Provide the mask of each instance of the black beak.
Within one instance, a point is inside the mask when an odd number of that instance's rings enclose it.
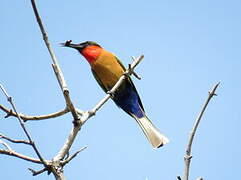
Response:
[[[64,43],[60,43],[60,45],[63,47],[68,47],[76,49],[80,51],[82,51],[86,46],[86,44],[81,43],[83,44],[72,44],[72,42],[71,44],[72,40],[69,40]]]

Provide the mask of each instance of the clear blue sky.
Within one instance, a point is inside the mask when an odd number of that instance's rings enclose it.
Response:
[[[135,69],[142,77],[142,81],[134,80],[148,115],[157,126],[170,138],[171,142],[161,149],[153,150],[141,132],[134,120],[116,107],[114,103],[110,101],[91,119],[84,125],[73,146],[71,154],[86,144],[89,148],[84,151],[65,168],[66,179],[86,179],[118,180],[129,179],[144,180],[147,176],[148,180],[170,180],[183,173],[184,164],[183,160],[189,132],[200,109],[213,85],[220,80],[221,84],[217,91],[218,96],[212,99],[199,127],[193,146],[193,157],[191,167],[191,180],[201,176],[205,179],[231,180],[240,178],[241,130],[241,85],[240,81],[241,73],[241,0],[168,1],[149,0],[118,1],[104,0],[100,1],[38,1],[38,8],[52,44],[68,84],[74,104],[80,109],[87,110],[94,106],[104,95],[92,76],[87,63],[76,51],[60,47],[58,43],[71,39],[76,43],[88,40],[96,41],[106,49],[116,54],[126,66],[130,61],[131,56],[145,55],[144,61]],[[13,97],[19,111],[28,115],[45,114],[57,111],[64,108],[65,103],[51,66],[51,60],[43,41],[29,1],[16,1],[2,0],[0,10],[1,32],[1,42],[0,81]],[[39,122],[28,122],[27,126],[44,157],[49,160],[58,152],[71,128],[71,115],[66,115],[60,118]],[[27,168],[39,169],[42,167],[11,157],[0,155],[1,179],[33,179]],[[4,113],[0,112],[0,132],[14,138],[25,138],[15,118],[4,119]],[[20,145],[11,145],[16,151],[31,156],[35,156],[31,148]],[[54,179],[52,175],[43,174],[33,178],[39,180]],[[4,96],[0,93],[0,103],[9,106]]]

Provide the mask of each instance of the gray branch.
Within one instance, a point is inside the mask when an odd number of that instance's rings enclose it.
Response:
[[[23,140],[18,140],[10,138],[2,134],[0,134],[0,138],[7,140],[13,143],[20,143],[30,145],[32,144],[28,142],[29,141]]]
[[[44,168],[40,170],[37,171],[30,168],[27,169],[33,174],[31,175],[36,176],[43,173],[43,172],[48,171],[48,168]]]
[[[12,151],[11,147],[5,142],[0,139],[0,144],[2,144],[5,148],[6,146],[7,150]]]
[[[0,149],[0,154],[2,154],[15,157],[31,162],[39,164],[43,164],[42,161],[41,161],[38,159],[32,158],[28,156],[26,156],[22,154],[16,152],[12,150],[8,150]],[[46,163],[48,163],[47,161]]]
[[[86,146],[84,147],[83,147],[76,152],[75,153],[64,160],[63,159],[62,164],[63,166],[68,163],[79,154],[79,153],[87,148],[87,146]]]
[[[21,127],[23,130],[29,142],[29,143],[32,147],[40,160],[44,165],[45,167],[49,167],[48,166],[43,158],[40,153],[31,137],[29,132],[27,130],[25,126],[24,122],[21,118],[18,113],[15,105],[13,101],[13,98],[9,95],[5,89],[2,84],[0,84],[0,88],[5,95],[7,99],[7,100],[11,105],[14,111],[17,116],[17,118]]]
[[[190,162],[191,162],[192,154],[191,156],[192,145],[194,138],[196,132],[199,124],[204,113],[209,103],[213,96],[216,96],[216,94],[215,92],[218,87],[220,83],[217,83],[213,88],[208,94],[207,100],[205,102],[201,110],[191,131],[189,137],[188,144],[186,149],[186,153],[184,157],[185,166],[184,171],[184,175],[182,179],[184,180],[188,180],[189,178]]]
[[[36,5],[35,0],[31,0],[31,2],[36,19],[41,31],[43,38],[43,39],[51,57],[53,63],[52,66],[56,75],[56,77],[57,79],[64,96],[67,106],[67,108],[71,111],[73,118],[74,116],[74,121],[75,123],[79,123],[79,117],[78,113],[75,108],[72,102],[70,97],[68,88],[62,72],[59,65],[58,61],[55,55],[51,45],[48,39],[48,35],[44,27],[40,16],[37,9]]]
[[[33,116],[25,115],[21,113],[19,113],[20,118],[25,122],[28,121],[33,120],[37,121],[38,120],[44,120],[52,118],[55,118],[63,115],[69,112],[68,108],[66,108],[62,110],[57,112],[45,115]],[[7,108],[2,105],[0,105],[0,109],[4,111],[4,112],[8,114],[4,117],[6,118],[10,116],[18,117],[17,116],[17,114],[10,109]]]

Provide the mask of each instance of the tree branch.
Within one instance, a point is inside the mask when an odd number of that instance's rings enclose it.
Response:
[[[43,164],[43,162],[38,159],[33,158],[28,156],[23,155],[12,150],[8,150],[0,149],[0,154],[3,154],[16,157],[27,161],[39,164]]]
[[[72,112],[71,113],[74,119],[74,125],[73,129],[70,134],[69,137],[76,137],[77,134],[80,129],[81,125],[81,121],[80,120],[79,115],[71,100],[67,86],[67,85],[62,72],[60,68],[56,57],[50,44],[48,40],[48,37],[39,14],[35,3],[35,0],[31,0],[31,2],[34,12],[36,19],[41,31],[44,41],[49,52],[52,60],[53,62],[52,66],[54,70],[57,79],[64,96],[66,103],[67,109]],[[68,138],[68,140],[70,139],[69,143],[64,145],[61,149],[59,153],[53,158],[53,162],[58,162],[68,153],[71,146],[73,142],[74,138]],[[64,176],[63,171],[63,167],[61,167],[59,163],[57,165],[53,166],[52,166],[51,170],[57,180],[61,180],[65,179]]]
[[[79,153],[87,148],[87,146],[83,147],[72,155],[70,156],[66,159],[62,161],[62,164],[63,166],[70,162],[72,159],[76,157]]]
[[[2,138],[9,141],[13,143],[20,143],[30,145],[32,144],[27,141],[23,140],[18,140],[12,139],[2,134],[0,134],[0,138]]]
[[[5,95],[7,99],[7,100],[11,105],[14,111],[17,116],[17,118],[21,127],[23,130],[29,141],[29,142],[33,148],[35,152],[40,160],[44,165],[45,167],[49,167],[48,166],[45,161],[42,157],[35,144],[26,128],[23,121],[20,117],[14,104],[13,99],[10,95],[9,97],[9,95],[5,89],[2,85],[3,84],[0,84],[0,88]]]
[[[68,90],[66,82],[65,83],[64,77],[58,64],[52,64],[52,66],[58,81],[62,90],[66,103],[68,109],[71,113],[74,119],[74,124],[76,124],[80,123],[80,120],[79,115],[71,100],[69,93],[69,90]]]
[[[30,168],[28,168],[29,172],[30,170],[33,176],[36,176],[43,173],[44,172],[50,170],[48,168],[44,168],[38,171],[36,171]]]
[[[217,83],[209,93],[207,99],[202,108],[200,113],[199,114],[193,127],[190,133],[188,144],[186,150],[186,155],[184,156],[184,160],[185,164],[183,180],[188,180],[189,178],[190,163],[191,161],[192,156],[191,153],[192,145],[194,138],[196,132],[199,124],[204,113],[210,101],[213,96],[216,96],[216,94],[215,92],[218,87],[220,83]]]
[[[1,144],[6,147],[9,151],[12,151],[11,147],[6,143],[4,141],[0,140],[0,144]]]
[[[45,115],[33,116],[25,115],[21,113],[19,113],[20,118],[25,122],[28,121],[33,120],[37,121],[38,120],[44,120],[52,118],[55,118],[63,115],[69,112],[70,111],[66,108],[62,110],[57,112]],[[4,117],[6,118],[10,116],[18,117],[17,116],[17,114],[10,109],[7,108],[0,104],[0,109],[7,113],[8,114]]]
[[[56,77],[57,79],[64,96],[67,106],[67,107],[71,112],[75,123],[80,123],[80,121],[78,113],[75,108],[72,102],[70,97],[68,88],[62,72],[60,68],[59,64],[52,48],[50,42],[49,42],[47,33],[44,27],[40,16],[37,9],[36,5],[35,0],[31,0],[31,2],[37,22],[39,26],[46,46],[49,52],[53,63],[52,66],[56,75]]]

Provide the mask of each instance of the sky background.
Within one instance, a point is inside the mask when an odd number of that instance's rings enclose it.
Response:
[[[74,105],[78,108],[84,110],[90,109],[105,95],[95,81],[90,71],[88,63],[74,50],[60,47],[59,43],[70,39],[77,43],[89,40],[96,41],[106,49],[116,54],[122,61],[125,66],[131,62],[131,56],[145,55],[143,62],[136,67],[136,72],[142,77],[141,81],[133,78],[148,116],[159,129],[170,138],[170,143],[162,148],[154,150],[150,145],[133,119],[116,107],[112,101],[108,101],[100,111],[83,126],[70,152],[71,154],[85,145],[89,147],[65,167],[65,175],[67,179],[133,180],[171,180],[183,174],[184,165],[183,158],[188,139],[188,135],[201,108],[208,94],[214,84],[220,81],[220,86],[217,90],[218,96],[212,99],[204,115],[194,140],[190,176],[192,180],[200,176],[206,179],[214,179],[223,180],[240,178],[241,130],[241,85],[240,81],[241,73],[241,0],[236,0],[168,1],[150,0],[114,1],[110,0],[94,1],[55,1],[38,1],[37,5],[49,37],[50,42],[56,54],[68,85]],[[39,115],[55,112],[65,107],[65,102],[52,69],[50,57],[43,41],[29,1],[20,0],[16,1],[3,0],[0,7],[1,39],[0,81],[13,97],[19,112],[29,115]],[[42,155],[47,159],[54,157],[64,142],[72,126],[72,116],[68,114],[58,118],[36,122],[28,122],[26,125]],[[27,168],[32,168],[38,170],[43,167],[12,157],[0,155],[0,179],[34,179],[39,180],[54,179],[53,175],[47,176],[45,173],[33,178]],[[5,113],[0,112],[0,132],[13,138],[20,139],[25,139],[23,132],[15,118],[4,119]],[[17,152],[36,157],[31,148],[23,145],[8,144]],[[0,104],[10,107],[2,93],[0,93]]]

